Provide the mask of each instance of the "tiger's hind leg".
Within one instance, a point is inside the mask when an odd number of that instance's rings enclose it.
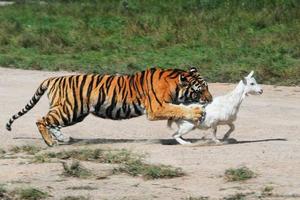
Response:
[[[48,146],[52,146],[58,142],[56,141],[63,142],[64,142],[64,137],[62,133],[61,134],[60,129],[62,126],[66,126],[70,123],[70,118],[67,114],[66,115],[62,106],[56,106],[51,108],[51,109],[46,116],[39,120],[38,120],[36,124],[37,124],[39,131],[43,138],[45,142]]]
[[[52,107],[50,111],[49,111],[47,115],[37,122],[37,125],[42,136],[45,142],[48,146],[52,146],[57,143],[56,140],[60,142],[65,142],[64,136],[63,135],[60,131],[60,127],[65,127],[76,123],[82,121],[88,114],[88,112],[80,112],[76,113],[76,116],[74,113],[64,112],[68,110],[68,109],[66,105],[57,105],[59,106]]]
[[[52,136],[49,131],[47,127],[46,122],[44,118],[41,119],[36,122],[36,124],[37,126],[41,135],[43,138],[46,144],[51,147],[55,144],[57,143],[53,140]]]

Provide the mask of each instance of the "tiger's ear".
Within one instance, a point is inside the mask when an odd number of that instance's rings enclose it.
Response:
[[[185,76],[182,74],[180,74],[179,79],[179,84],[182,86],[186,86],[188,84],[188,80],[187,80],[186,76]]]
[[[196,68],[197,67],[191,66],[189,70],[190,73],[197,73],[198,72]]]

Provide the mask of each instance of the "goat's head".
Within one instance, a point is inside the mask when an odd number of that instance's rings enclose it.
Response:
[[[250,94],[253,95],[258,95],[263,93],[263,90],[260,85],[258,85],[254,77],[253,78],[254,71],[251,71],[245,78],[244,76],[243,83],[245,86],[245,93],[246,95]]]

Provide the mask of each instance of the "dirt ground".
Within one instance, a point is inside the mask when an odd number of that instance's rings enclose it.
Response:
[[[238,193],[247,194],[246,199],[258,199],[264,187],[268,186],[273,188],[271,197],[260,197],[267,199],[300,199],[300,87],[287,87],[263,85],[264,94],[260,96],[251,96],[245,99],[241,107],[236,123],[236,131],[231,135],[238,142],[231,144],[216,146],[191,146],[169,145],[168,142],[172,141],[171,134],[175,131],[166,128],[166,121],[149,121],[144,117],[120,121],[105,120],[91,116],[87,117],[83,122],[63,129],[64,135],[92,143],[84,146],[116,149],[125,148],[134,152],[147,155],[145,160],[150,163],[164,164],[182,168],[186,176],[170,179],[145,180],[140,177],[132,177],[124,174],[114,175],[102,180],[89,179],[61,178],[62,167],[61,163],[47,163],[37,164],[26,162],[21,157],[6,159],[0,159],[0,183],[9,188],[14,188],[28,186],[36,187],[51,194],[50,199],[60,199],[66,196],[86,196],[92,199],[207,199],[222,199]],[[46,72],[0,68],[0,125],[0,148],[6,150],[15,146],[26,145],[36,145],[51,150],[58,150],[78,148],[83,146],[78,144],[61,145],[51,148],[46,147],[35,125],[36,119],[47,112],[48,104],[46,96],[28,113],[14,123],[11,132],[6,131],[5,124],[10,117],[22,108],[30,99],[41,81],[46,78],[52,76],[70,74],[66,72]],[[256,177],[243,182],[229,182],[224,179],[224,171],[229,168],[236,168],[245,165],[256,173]],[[216,96],[224,94],[234,88],[235,84],[217,83],[211,83],[209,86],[212,94]],[[197,130],[184,137],[187,139],[200,139],[206,132]],[[70,190],[69,187],[89,185],[97,189],[91,190]],[[94,164],[94,169],[100,171],[108,166]],[[227,128],[223,127],[218,132],[218,136],[222,137]],[[124,142],[118,140],[124,138]]]

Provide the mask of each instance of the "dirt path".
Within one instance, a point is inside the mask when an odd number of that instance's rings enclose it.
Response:
[[[260,96],[252,96],[246,99],[242,105],[236,125],[236,130],[232,135],[239,143],[220,146],[206,146],[196,147],[153,143],[157,139],[171,139],[172,130],[168,130],[165,121],[159,121],[151,122],[142,117],[130,120],[116,121],[105,120],[89,116],[82,123],[63,129],[64,134],[77,139],[88,139],[95,146],[102,148],[125,148],[140,153],[147,153],[147,162],[164,164],[182,168],[187,175],[180,178],[146,181],[141,178],[124,175],[115,175],[103,180],[62,179],[60,175],[63,167],[58,163],[33,164],[21,162],[23,158],[13,159],[0,159],[0,182],[10,187],[34,186],[48,192],[53,196],[48,199],[59,199],[68,195],[81,195],[88,196],[92,199],[181,199],[207,197],[211,199],[220,199],[236,193],[246,193],[250,194],[247,198],[257,199],[264,187],[269,186],[273,187],[273,196],[268,199],[300,199],[300,87],[278,87],[263,85],[264,94]],[[46,147],[39,134],[35,125],[35,120],[46,113],[48,107],[47,98],[43,97],[34,109],[14,123],[11,133],[5,130],[4,126],[10,116],[23,107],[29,100],[40,82],[45,78],[56,75],[66,75],[68,72],[46,72],[0,68],[0,109],[1,113],[0,118],[0,148],[7,150],[13,146],[28,144]],[[225,182],[223,176],[226,169],[247,166],[257,174],[256,178],[240,183]],[[221,95],[231,90],[235,85],[215,83],[209,85],[213,95]],[[71,190],[66,188],[80,185],[89,185],[97,188],[93,190]],[[203,136],[203,132],[195,131],[185,137],[199,139]],[[75,144],[71,145],[62,145],[51,149],[57,150],[75,148],[79,146]],[[119,139],[131,139],[137,141],[126,143],[115,143]],[[225,128],[220,128],[219,137],[223,136]],[[152,143],[145,142],[150,139]],[[105,141],[101,139],[110,139]]]

